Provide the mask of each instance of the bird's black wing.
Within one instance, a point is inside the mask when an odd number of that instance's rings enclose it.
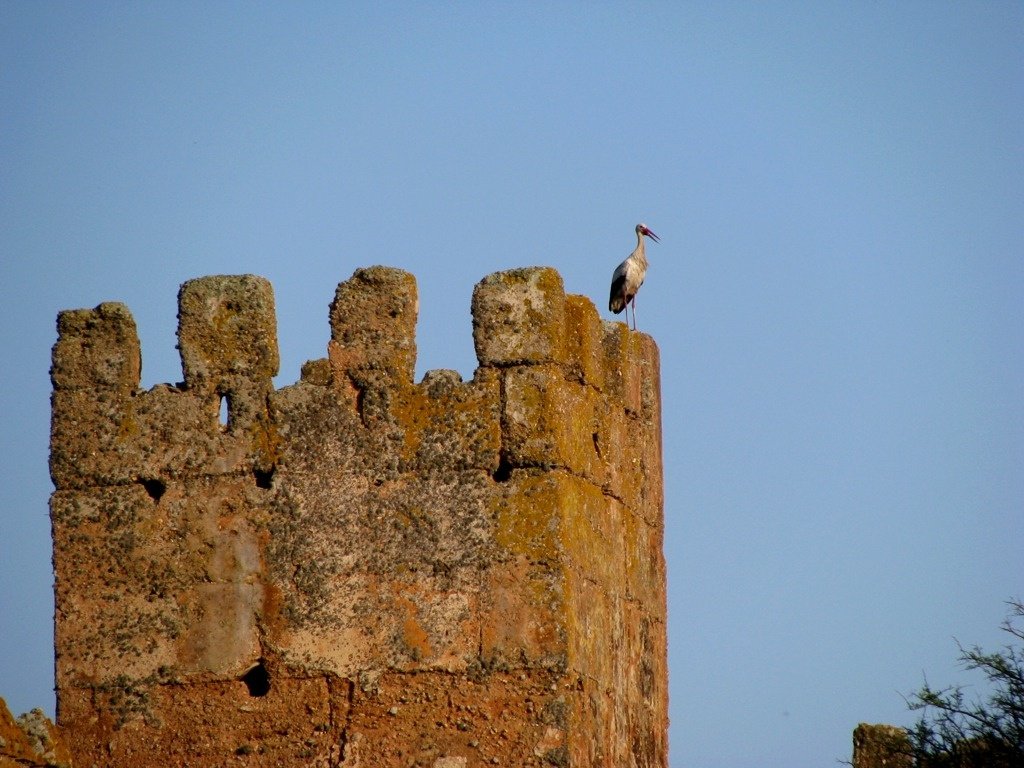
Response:
[[[621,313],[626,306],[625,288],[626,278],[626,271],[621,267],[614,272],[610,291],[609,306],[609,310],[616,314]]]

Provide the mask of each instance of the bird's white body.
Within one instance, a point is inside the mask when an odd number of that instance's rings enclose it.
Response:
[[[635,297],[644,280],[648,266],[648,262],[645,255],[644,236],[651,236],[656,242],[658,237],[643,224],[638,224],[636,228],[637,244],[633,251],[615,270],[613,274],[609,302],[609,310],[616,314],[620,313],[629,305],[633,305],[634,330],[636,326],[635,313]]]
[[[616,314],[620,312],[634,299],[637,292],[644,281],[648,265],[643,246],[642,240],[637,247],[614,271],[612,281],[613,290],[610,299],[609,308]]]

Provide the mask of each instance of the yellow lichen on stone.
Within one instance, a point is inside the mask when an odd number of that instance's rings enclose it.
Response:
[[[262,469],[269,469],[277,465],[281,458],[284,442],[275,423],[269,419],[253,420],[249,427],[249,432],[255,465]]]
[[[568,358],[572,371],[581,383],[585,383],[599,390],[603,389],[605,376],[603,343],[604,333],[595,305],[587,298],[575,295],[567,295],[565,307],[567,345],[570,351]]]
[[[508,488],[508,493],[500,499],[496,517],[495,544],[512,554],[525,556],[532,562],[555,562],[562,553],[561,521],[560,515],[564,492],[560,481],[548,474],[531,474],[524,472],[515,472]]]

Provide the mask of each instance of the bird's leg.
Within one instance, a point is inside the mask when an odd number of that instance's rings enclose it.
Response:
[[[636,319],[636,296],[635,294],[631,302],[633,311],[633,330],[635,331],[637,330]]]

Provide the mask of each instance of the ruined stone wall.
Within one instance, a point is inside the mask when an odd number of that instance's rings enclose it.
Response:
[[[265,765],[296,766],[666,766],[667,711],[666,624],[658,348],[649,337],[600,320],[590,300],[565,294],[560,276],[549,268],[522,269],[488,276],[473,291],[473,332],[479,367],[468,383],[451,371],[433,371],[414,384],[417,293],[411,274],[375,266],[340,284],[330,310],[328,357],[305,364],[298,384],[274,390],[278,361],[273,295],[269,282],[254,276],[212,277],[187,282],[179,294],[179,340],[185,383],[139,390],[140,350],[133,318],[121,303],[60,313],[54,350],[51,459],[56,609],[58,726],[73,748],[75,765],[164,766]],[[227,403],[227,424],[218,419],[222,398]]]
[[[914,764],[907,732],[901,728],[889,725],[860,723],[853,732],[853,745],[852,768],[911,768]]]

